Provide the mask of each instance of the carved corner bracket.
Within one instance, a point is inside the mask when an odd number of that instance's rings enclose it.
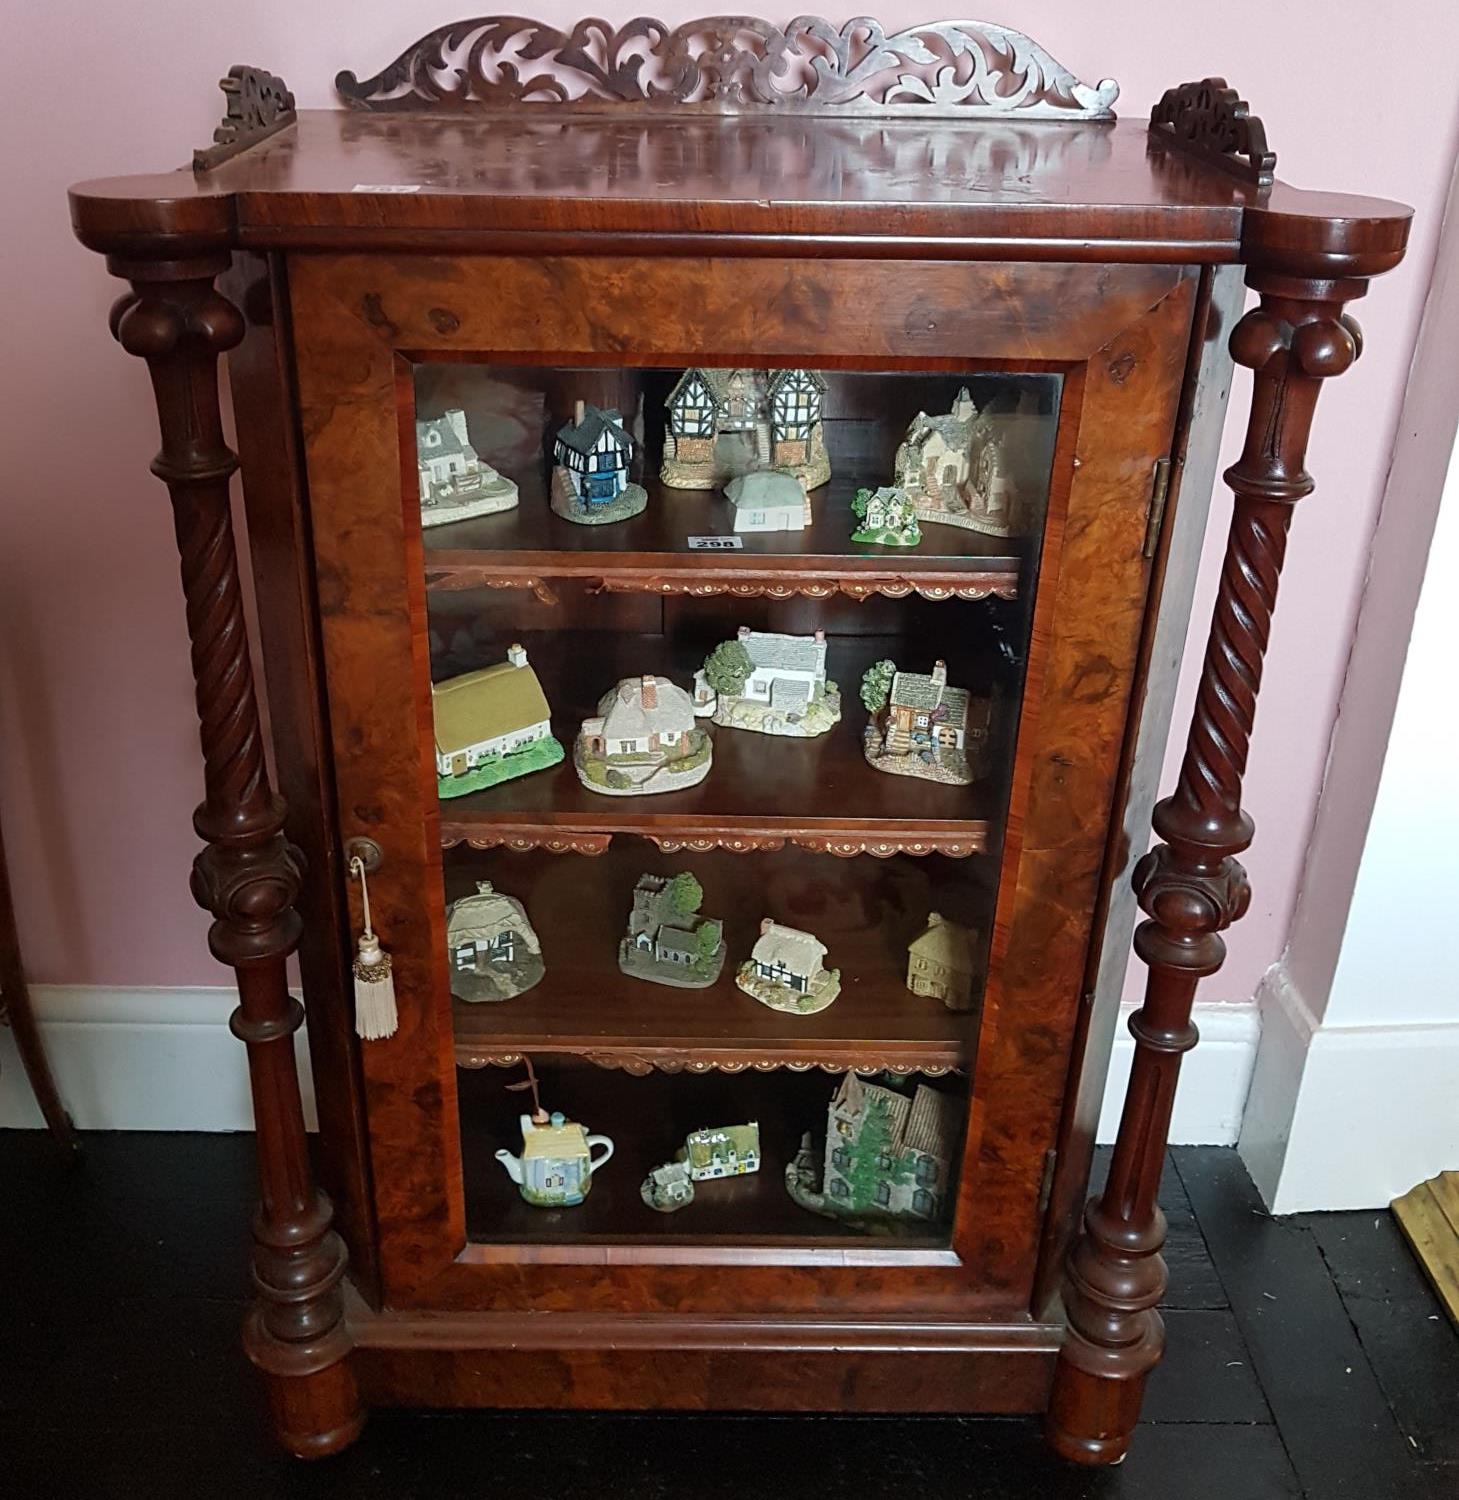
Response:
[[[297,118],[294,96],[279,76],[247,65],[234,65],[219,84],[227,99],[224,117],[214,132],[212,146],[198,149],[193,153],[192,167],[195,172],[205,172],[213,169],[294,123]]]
[[[1276,155],[1267,146],[1264,126],[1260,118],[1250,114],[1249,106],[1221,77],[1186,83],[1167,90],[1150,115],[1150,134],[1158,143],[1167,144],[1212,163],[1263,188],[1274,182]]]
[[[483,110],[532,103],[587,109],[634,107],[721,113],[761,109],[880,116],[910,108],[919,117],[1109,120],[1119,91],[1113,79],[1085,85],[1029,37],[1001,25],[969,20],[927,22],[889,33],[876,21],[862,16],[837,27],[820,17],[801,16],[782,28],[750,16],[714,16],[672,27],[643,16],[616,27],[600,19],[584,19],[567,31],[522,17],[488,16],[452,23],[419,39],[385,69],[362,82],[349,70],[336,75],[336,91],[350,107],[383,112]]]

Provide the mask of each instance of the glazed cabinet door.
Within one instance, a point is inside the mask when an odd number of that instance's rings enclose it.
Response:
[[[1120,775],[1149,586],[1148,517],[1158,466],[1170,455],[1199,282],[1191,268],[822,261],[308,255],[286,266],[341,847],[368,838],[382,853],[369,882],[375,927],[394,959],[399,1029],[360,1048],[376,1262],[388,1304],[475,1311],[924,1315],[967,1323],[1028,1320],[1048,1160],[1058,1129]],[[523,1127],[527,1059],[550,1123]]]

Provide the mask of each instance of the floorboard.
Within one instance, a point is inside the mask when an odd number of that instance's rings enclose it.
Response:
[[[740,1500],[774,1480],[774,1500],[818,1500],[866,1492],[930,1500],[1292,1500],[1452,1500],[1459,1495],[1459,1344],[1386,1214],[1267,1218],[1233,1152],[1203,1148],[1177,1153],[1160,1190],[1170,1229],[1171,1292],[1166,1304],[1167,1358],[1151,1379],[1141,1428],[1125,1465],[1092,1473],[1058,1463],[1044,1447],[1035,1422],[1003,1419],[588,1416],[506,1413],[376,1413],[356,1447],[329,1463],[301,1466],[269,1446],[258,1387],[239,1347],[254,1157],[250,1136],[88,1135],[80,1166],[63,1170],[40,1133],[0,1132],[7,1210],[0,1218],[0,1495],[20,1500],[209,1499],[546,1500],[620,1492],[645,1499]]]

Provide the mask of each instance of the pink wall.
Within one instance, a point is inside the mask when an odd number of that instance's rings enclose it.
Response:
[[[222,106],[213,82],[236,60],[281,71],[306,107],[326,106],[339,67],[367,75],[457,8],[360,0],[334,15],[278,0],[258,0],[202,27],[195,4],[168,0],[125,8],[70,3],[8,6],[5,285],[10,289],[3,380],[5,501],[0,509],[0,789],[29,969],[38,982],[197,985],[225,979],[202,945],[206,921],[187,896],[191,806],[201,792],[181,605],[165,494],[146,471],[156,440],[146,374],[106,336],[105,311],[120,288],[70,236],[63,192],[71,180],[179,165],[208,137]],[[1388,90],[1385,65],[1364,69],[1353,39],[1371,35],[1372,9],[1346,0],[1284,4],[1231,0],[1215,28],[1178,28],[1165,0],[1133,0],[1120,8],[1047,0],[1025,22],[1054,54],[1085,79],[1118,78],[1125,112],[1142,116],[1168,84],[1219,72],[1234,80],[1265,120],[1285,178],[1299,184],[1373,192],[1411,202],[1419,211],[1411,257],[1358,308],[1372,335],[1364,362],[1326,394],[1310,461],[1320,489],[1300,512],[1249,786],[1260,841],[1249,862],[1257,896],[1210,998],[1244,999],[1282,947],[1322,770],[1399,400],[1415,334],[1459,121],[1459,97],[1436,89],[1421,101]],[[1459,50],[1459,9],[1414,6],[1392,44],[1404,57],[1445,58]],[[542,16],[567,21],[587,10],[543,0]],[[713,8],[678,4],[654,8],[670,22]],[[66,58],[57,83],[56,38],[65,38]],[[1198,612],[1209,609],[1210,568]]]

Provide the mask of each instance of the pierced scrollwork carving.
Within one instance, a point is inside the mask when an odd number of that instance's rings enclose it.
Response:
[[[214,132],[214,145],[194,151],[192,166],[195,172],[204,172],[214,168],[295,122],[296,116],[294,96],[280,77],[260,69],[244,65],[234,65],[219,85],[227,99],[224,118]]]
[[[1248,104],[1221,78],[1209,78],[1168,89],[1152,112],[1149,124],[1152,136],[1212,162],[1262,187],[1272,185],[1277,157],[1267,146],[1264,126],[1260,118],[1250,114]]]
[[[348,70],[336,76],[336,90],[347,105],[377,111],[440,111],[510,106],[526,102],[593,108],[633,105],[718,112],[765,108],[879,115],[910,107],[922,115],[1111,120],[1119,86],[1111,80],[1085,85],[1027,36],[997,24],[963,20],[922,23],[888,35],[878,22],[861,16],[838,28],[821,17],[799,17],[783,29],[761,19],[739,16],[707,17],[672,28],[643,16],[616,28],[599,19],[585,19],[568,31],[520,17],[491,16],[453,23],[420,38],[382,72],[362,82]]]

